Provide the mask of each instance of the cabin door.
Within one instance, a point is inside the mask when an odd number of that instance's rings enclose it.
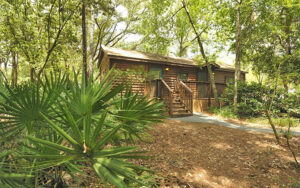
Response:
[[[151,87],[150,92],[150,96],[155,97],[156,97],[160,98],[161,96],[161,82],[159,81],[153,81],[152,83],[151,81],[150,89]],[[153,80],[163,79],[163,73],[162,68],[158,67],[150,67],[149,70],[149,72],[153,78]]]

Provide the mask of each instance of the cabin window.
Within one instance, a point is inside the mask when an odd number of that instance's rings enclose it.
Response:
[[[150,74],[149,75],[152,79],[153,80],[158,79],[162,79],[163,77],[163,73],[162,68],[156,67],[150,67],[149,72]]]
[[[144,65],[132,65],[126,69],[128,70],[126,71],[133,71],[140,72],[144,72],[145,70],[145,69]]]
[[[208,76],[207,72],[198,72],[197,75],[197,80],[200,81],[206,81],[204,82],[208,81]]]
[[[226,76],[225,78],[225,82],[226,84],[230,84],[234,83],[234,77],[232,77]]]
[[[179,73],[179,80],[183,81],[187,81],[188,79],[188,73]]]

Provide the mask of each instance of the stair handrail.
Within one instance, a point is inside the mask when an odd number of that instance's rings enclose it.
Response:
[[[167,97],[166,99],[164,93],[161,94],[161,96],[168,109],[168,112],[171,117],[173,114],[173,91],[167,83],[162,79],[160,79],[162,83],[162,87],[163,86],[161,91],[163,92],[165,91],[164,88],[168,89],[166,90],[167,92]]]
[[[189,92],[192,94],[193,94],[192,88],[191,90],[185,83],[180,80],[181,81],[179,81],[182,86]]]
[[[169,85],[162,79],[161,80],[164,85],[169,91],[170,92],[172,92],[173,94],[173,92]]]
[[[185,83],[178,79],[177,78],[176,89],[179,93],[179,96],[182,101],[182,102],[191,113],[193,113],[193,93],[192,89],[189,88]]]

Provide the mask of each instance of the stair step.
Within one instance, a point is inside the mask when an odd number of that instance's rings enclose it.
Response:
[[[188,110],[184,107],[176,107],[171,109],[174,111],[186,111]]]
[[[179,105],[184,105],[180,102],[172,102],[173,106],[176,105],[174,106]]]
[[[193,114],[188,112],[186,113],[180,113],[174,112],[172,115],[172,117],[181,117],[192,116]]]
[[[180,112],[180,113],[184,112],[188,112],[188,110],[186,109],[173,109],[173,112]]]
[[[185,105],[181,104],[175,104],[173,103],[172,107],[175,108],[185,108]]]

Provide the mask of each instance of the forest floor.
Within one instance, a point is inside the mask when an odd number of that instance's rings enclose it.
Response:
[[[272,134],[264,133],[251,132],[224,127],[211,124],[206,124],[187,122],[183,122],[175,120],[165,120],[164,122],[154,125],[149,132],[152,138],[144,142],[140,142],[138,145],[145,150],[149,151],[147,154],[153,157],[148,160],[137,161],[138,164],[148,167],[156,172],[158,177],[159,187],[214,187],[212,188],[225,187],[289,187],[293,185],[297,187],[296,182],[300,180],[300,172],[296,169],[294,161],[290,152],[283,146],[278,146]],[[291,140],[294,146],[300,141],[300,137],[295,137]]]

